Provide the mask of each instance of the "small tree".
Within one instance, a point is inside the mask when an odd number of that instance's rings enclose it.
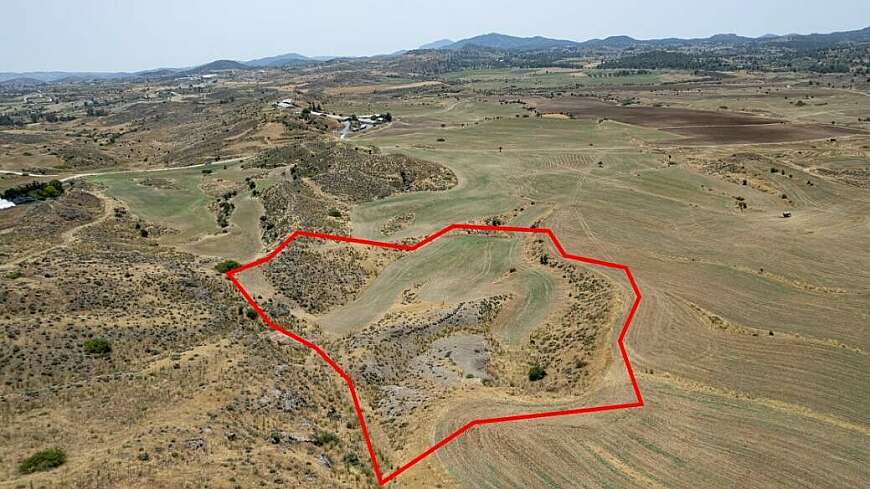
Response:
[[[241,264],[234,260],[224,260],[216,265],[215,268],[219,273],[226,273],[231,270],[241,266]]]
[[[43,188],[41,193],[44,198],[55,198],[59,196],[61,192],[58,188],[53,185],[49,184],[44,187]]]
[[[528,376],[529,380],[534,382],[543,379],[547,374],[544,368],[538,365],[534,365],[529,369]]]

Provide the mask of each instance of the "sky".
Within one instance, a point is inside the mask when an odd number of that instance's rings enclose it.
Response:
[[[870,26],[870,0],[609,0],[605,1],[565,0],[246,0],[242,1],[208,0],[2,0],[0,11],[6,19],[0,33],[0,72],[51,71],[133,71],[163,67],[193,66],[217,59],[245,60],[296,51],[309,56],[328,55],[356,56],[388,53],[444,38],[456,40],[492,31],[525,37],[535,35],[580,41],[614,35],[627,35],[641,39],[668,37],[705,37],[718,33],[735,33],[754,37],[767,34],[826,32],[858,29]]]

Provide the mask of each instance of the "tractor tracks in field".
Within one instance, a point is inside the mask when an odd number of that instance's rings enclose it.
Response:
[[[710,395],[734,399],[764,407],[789,415],[807,418],[834,426],[838,428],[870,437],[870,426],[859,424],[834,416],[814,410],[802,405],[754,395],[750,393],[722,388],[676,375],[666,371],[657,371],[653,374],[642,371],[636,375],[652,383],[664,384],[687,392]]]

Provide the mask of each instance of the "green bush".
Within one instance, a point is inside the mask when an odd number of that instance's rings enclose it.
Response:
[[[241,264],[234,260],[224,260],[216,265],[215,268],[218,272],[222,273],[226,273],[231,270],[241,266]]]
[[[543,367],[536,365],[529,369],[528,377],[530,381],[538,381],[544,378],[547,374]]]
[[[330,216],[336,218],[338,218],[342,216],[341,212],[339,210],[332,208],[333,209],[329,209],[328,214]]]
[[[354,466],[358,466],[361,464],[358,454],[351,452],[347,452],[343,457],[343,462],[347,465]]]
[[[321,446],[335,444],[339,442],[338,436],[333,433],[329,432],[320,432],[315,435],[314,445]]]
[[[42,190],[42,196],[45,198],[55,198],[59,196],[61,192],[58,188],[52,185],[46,185]]]
[[[19,472],[23,474],[29,474],[37,472],[46,471],[60,466],[66,462],[66,456],[63,450],[57,448],[53,448],[37,452],[19,463]]]
[[[246,312],[247,317],[252,320],[257,318],[258,314],[257,313],[254,309],[250,308],[248,308]]]
[[[100,355],[108,355],[111,351],[111,344],[106,338],[93,338],[86,340],[83,344],[84,351],[89,354]]]
[[[15,271],[11,271],[6,274],[6,278],[10,280],[14,280],[19,278],[23,275],[21,271],[17,270],[13,270]]]
[[[20,185],[16,187],[7,189],[2,192],[2,197],[9,200],[19,197],[25,196],[39,200],[43,200],[56,198],[63,194],[64,190],[62,182],[58,180],[52,180],[48,182],[41,182],[35,181]]]

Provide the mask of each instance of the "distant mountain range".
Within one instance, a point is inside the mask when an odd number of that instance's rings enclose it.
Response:
[[[627,36],[613,36],[602,39],[593,39],[581,42],[548,38],[539,36],[531,37],[518,37],[496,33],[485,34],[453,42],[446,39],[423,45],[418,49],[447,49],[454,50],[472,46],[509,51],[526,50],[541,50],[558,48],[593,49],[625,49],[631,47],[645,47],[660,48],[696,45],[700,47],[707,47],[728,45],[781,44],[796,46],[819,44],[833,44],[841,42],[870,42],[870,27],[859,30],[821,34],[788,34],[784,35],[766,34],[757,38],[740,36],[735,34],[718,34],[705,38],[694,38],[690,39],[672,38],[640,40]]]
[[[544,49],[567,47],[574,47],[580,44],[573,41],[552,39],[539,36],[525,38],[512,36],[496,33],[490,33],[465,39],[436,48],[454,50],[461,49],[468,46],[473,46],[504,50],[521,50]]]
[[[799,49],[823,48],[843,43],[870,43],[870,27],[858,30],[820,34],[790,34],[782,35],[768,34],[755,38],[741,36],[734,34],[718,34],[705,38],[687,39],[673,38],[640,40],[625,36],[613,36],[602,39],[593,39],[582,42],[542,37],[519,37],[496,33],[489,33],[455,41],[444,39],[425,44],[413,51],[401,50],[390,54],[374,56],[370,58],[398,57],[422,51],[457,51],[475,49],[511,52],[562,50],[599,50],[608,51],[632,48],[659,49],[669,49],[690,47],[711,48],[730,46],[740,47],[769,46]],[[333,56],[309,57],[293,52],[284,54],[245,61],[219,60],[193,67],[163,68],[134,72],[0,72],[0,83],[4,86],[35,86],[41,83],[100,80],[178,77],[233,70],[268,69],[319,64],[338,59],[352,59]]]

